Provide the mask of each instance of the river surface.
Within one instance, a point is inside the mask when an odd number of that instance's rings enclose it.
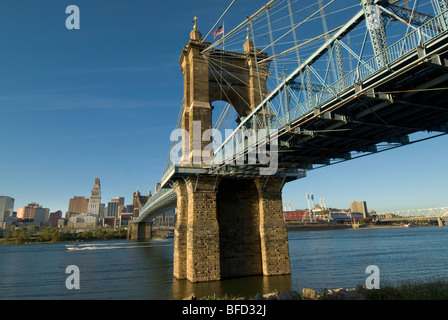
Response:
[[[448,275],[448,227],[430,227],[354,230],[289,232],[289,243],[291,262],[291,275],[270,277],[256,276],[194,284],[187,281],[174,279],[172,275],[173,251],[173,239],[152,239],[148,241],[98,241],[79,243],[78,250],[68,251],[66,243],[7,245],[0,245],[0,299],[135,299],[181,299],[194,293],[197,297],[206,296],[253,297],[257,292],[264,293],[288,290],[300,291],[304,288],[312,288],[317,290],[354,287],[359,284],[364,285],[368,276],[365,269],[370,265],[378,266],[380,273],[380,284],[404,281],[446,279]],[[70,264],[79,267],[79,289],[66,289],[66,279],[75,275],[65,271]]]

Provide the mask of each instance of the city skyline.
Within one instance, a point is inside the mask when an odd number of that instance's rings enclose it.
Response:
[[[1,152],[0,167],[0,195],[15,198],[15,210],[34,201],[53,211],[67,211],[69,199],[75,196],[88,196],[94,177],[100,177],[102,184],[102,199],[110,199],[120,196],[130,199],[137,188],[145,194],[159,182],[169,151],[170,132],[174,129],[182,99],[183,79],[178,62],[183,47],[188,41],[194,15],[198,17],[199,30],[205,35],[229,4],[204,1],[193,1],[153,3],[138,1],[131,5],[125,1],[77,1],[73,3],[51,0],[27,3],[13,2],[0,5],[0,28],[8,31],[0,35],[4,47],[0,53],[0,116],[4,120],[0,130]],[[283,201],[290,202],[293,209],[307,207],[306,194],[313,193],[316,199],[325,198],[328,207],[348,208],[351,201],[366,201],[369,210],[389,211],[447,206],[444,197],[448,189],[445,182],[448,177],[444,162],[448,154],[447,148],[448,136],[438,138],[308,172],[307,178],[287,184],[283,190]],[[232,28],[265,2],[241,1],[224,19],[226,28]],[[80,30],[68,30],[65,25],[66,15],[65,10],[71,3],[80,7],[81,21]],[[337,26],[339,21],[333,16],[328,22],[331,27]],[[348,5],[354,5],[360,2],[344,1]]]
[[[85,209],[77,210],[72,211],[74,212],[96,214],[94,213],[88,212],[89,201],[92,197],[88,195],[91,194],[91,191],[88,191],[83,194],[74,195],[68,199],[67,198],[67,203],[66,207],[57,209],[51,209],[51,211],[62,211],[64,216],[67,212],[72,212],[69,210],[72,203],[72,201],[79,200],[85,200]],[[118,203],[118,200],[124,206],[128,205],[132,205],[132,195],[128,197],[124,196],[116,196],[106,199],[102,200],[100,199],[100,205],[104,205],[104,210],[108,209],[106,204],[114,203]],[[39,204],[39,201],[23,201],[18,205],[17,199],[4,195],[0,195],[0,197],[11,198],[14,200],[14,212],[21,208],[26,207],[32,204]],[[128,202],[125,201],[125,199],[129,199]],[[97,197],[93,197],[94,201]],[[21,204],[26,202],[26,204],[22,205]],[[40,206],[48,207],[44,205]]]

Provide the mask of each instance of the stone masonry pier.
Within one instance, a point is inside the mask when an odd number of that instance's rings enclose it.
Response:
[[[259,179],[238,179],[218,178],[211,176],[199,176],[198,179],[189,177],[184,180],[178,180],[173,186],[177,193],[178,209],[178,219],[175,231],[174,258],[174,276],[179,279],[187,279],[193,282],[219,280],[223,278],[253,275],[278,275],[290,273],[289,251],[286,226],[282,214],[281,180],[277,178]]]

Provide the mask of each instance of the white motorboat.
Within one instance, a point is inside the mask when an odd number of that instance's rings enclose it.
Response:
[[[75,244],[71,245],[66,245],[67,250],[71,250],[70,251],[74,250],[78,250],[78,244]]]
[[[409,228],[417,226],[412,222],[409,223],[404,225],[405,228]]]

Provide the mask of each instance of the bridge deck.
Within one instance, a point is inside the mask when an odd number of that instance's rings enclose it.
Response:
[[[430,131],[447,133],[448,113],[448,96],[444,90],[438,89],[448,87],[448,76],[447,67],[448,55],[446,51],[448,47],[446,33],[437,40],[446,42],[428,57],[424,53],[431,53],[430,48],[416,48],[406,56],[366,79],[360,84],[355,84],[337,97],[288,125],[280,129],[281,139],[287,143],[284,154],[280,150],[281,166],[311,169],[313,164],[329,164],[331,159],[351,159],[351,152],[380,152],[378,144],[404,145],[408,143],[410,134],[421,131]]]

